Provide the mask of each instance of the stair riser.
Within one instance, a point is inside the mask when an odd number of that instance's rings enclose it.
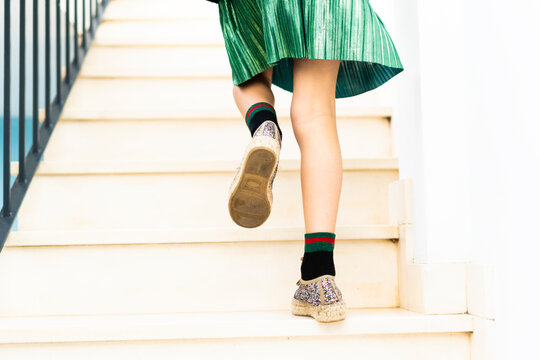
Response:
[[[83,175],[35,176],[19,212],[18,230],[56,230],[127,229],[160,229],[169,228],[236,226],[228,213],[228,190],[235,172],[215,173],[96,175]],[[338,215],[338,225],[388,224],[388,184],[398,179],[397,171],[345,171]],[[274,184],[274,201],[271,215],[263,226],[299,226],[303,224],[300,178],[298,171],[279,171]]]
[[[300,277],[300,258],[303,253],[303,241],[232,243],[133,245],[31,247],[5,248],[0,259],[0,273],[12,275],[0,278],[0,316],[71,314],[232,311],[289,309],[292,296],[297,287],[295,283]],[[338,240],[335,249],[336,279],[350,307],[398,307],[397,262],[397,245],[389,240]]]
[[[451,334],[374,335],[339,337],[334,336],[316,337],[279,337],[260,339],[193,340],[145,341],[76,343],[68,344],[60,343],[38,344],[9,344],[0,346],[0,356],[5,359],[16,360],[34,359],[49,353],[54,354],[54,360],[93,360],[97,358],[132,359],[144,359],[175,360],[180,358],[191,359],[214,359],[218,353],[220,359],[248,359],[257,353],[257,359],[266,360],[303,358],[356,360],[360,358],[374,360],[465,360],[470,359],[469,351],[469,335],[465,333]]]
[[[131,20],[154,19],[159,20],[197,18],[218,18],[217,6],[215,4],[195,1],[161,0],[116,0],[110,2],[106,9],[104,16],[104,20]]]
[[[161,46],[180,45],[188,46],[217,45],[223,46],[224,42],[220,25],[218,19],[183,19],[175,21],[123,21],[119,22],[111,21],[106,21],[101,24],[96,32],[93,44],[103,46],[124,46],[128,45],[132,46],[145,45]]]
[[[195,77],[207,77],[214,76],[231,78],[231,72],[225,47],[110,47],[96,46],[91,48],[85,59],[79,75],[83,77]]]
[[[45,161],[71,161],[75,162],[96,161],[183,161],[240,160],[249,138],[249,130],[239,116],[238,119],[210,120],[132,121],[59,121],[44,154]],[[338,129],[342,154],[343,158],[376,158],[392,156],[390,122],[383,118],[347,119],[339,119]],[[289,119],[285,118],[279,120],[283,135],[283,141],[280,159],[300,159],[300,152]]]
[[[144,119],[215,118],[229,117],[234,118],[241,118],[232,96],[232,81],[227,79],[97,79],[81,78],[77,79],[65,105],[61,117],[72,119]],[[343,99],[339,99],[336,103],[337,116],[353,116],[357,117],[372,112],[373,107],[378,105],[376,92],[371,92],[360,96]],[[280,117],[289,115],[292,95],[284,90],[274,87],[276,100],[276,109]]]

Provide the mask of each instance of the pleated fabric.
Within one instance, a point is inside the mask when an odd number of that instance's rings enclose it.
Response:
[[[294,58],[341,60],[336,87],[336,99],[358,95],[378,87],[402,71],[403,67],[393,42],[381,20],[371,7],[368,0],[220,0],[219,5],[220,22],[234,82],[237,86],[269,68],[274,66],[272,83],[288,91],[293,91]]]

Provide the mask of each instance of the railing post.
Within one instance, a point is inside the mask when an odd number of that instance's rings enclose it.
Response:
[[[11,45],[10,40],[11,30],[10,32],[11,23],[10,19],[11,13],[10,1],[4,1],[4,85],[4,101],[3,105],[4,109],[3,116],[3,132],[4,130],[3,139],[4,142],[3,147],[3,203],[2,216],[6,217],[11,215],[10,206],[10,141],[11,103],[10,93],[11,89]]]
[[[94,27],[93,14],[93,8],[94,0],[90,0],[89,3],[89,11],[90,19],[89,28],[90,32],[93,32]]]
[[[38,8],[39,0],[34,0],[33,3],[33,69],[33,114],[32,118],[33,126],[33,135],[32,150],[35,154],[39,149],[39,132],[38,134],[39,126],[39,46],[38,17],[39,11],[38,13],[39,6]]]
[[[60,0],[56,0],[56,103],[61,106],[62,100],[62,93],[61,88],[62,90],[61,67],[61,23]]]
[[[51,33],[50,28],[51,24],[50,17],[50,0],[45,0],[45,65],[45,119],[44,124],[47,128],[51,128],[50,118],[51,102],[51,78],[50,74],[51,60]]]
[[[80,63],[79,62],[79,48],[78,33],[79,35],[78,28],[78,0],[74,0],[74,53],[74,63],[76,67],[79,67]]]
[[[65,67],[66,65],[65,80],[68,85],[70,81],[71,66],[70,65],[71,61],[70,56],[70,0],[66,0],[66,5],[65,28]]]
[[[82,0],[82,46],[85,51],[87,50],[86,28],[86,0]]]
[[[26,42],[26,0],[20,0],[20,21],[19,64],[19,173],[18,178],[20,182],[26,182],[25,155],[26,115],[25,107],[26,103],[25,99],[26,95]]]

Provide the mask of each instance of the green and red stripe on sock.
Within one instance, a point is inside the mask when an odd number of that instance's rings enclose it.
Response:
[[[301,275],[303,280],[310,280],[326,274],[335,276],[335,268],[333,258],[333,253],[335,242],[336,233],[328,232],[314,232],[305,234],[305,242],[304,253],[301,266]]]
[[[262,111],[268,111],[274,115],[276,117],[276,113],[274,108],[271,104],[263,102],[259,102],[252,105],[248,110],[246,114],[246,123],[249,127],[250,123],[250,120],[258,113]]]
[[[335,243],[335,234],[328,232],[317,232],[313,233],[305,233],[305,252],[322,251],[333,251]]]
[[[252,136],[260,125],[265,121],[270,120],[276,124],[281,136],[282,135],[281,130],[277,121],[277,117],[276,112],[274,108],[271,104],[264,102],[259,102],[254,104],[250,107],[246,113],[245,120],[248,127],[250,131]]]

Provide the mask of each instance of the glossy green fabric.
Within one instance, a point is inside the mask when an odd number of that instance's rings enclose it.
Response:
[[[335,60],[342,60],[336,87],[336,98],[348,97],[360,94],[378,87],[403,70],[397,51],[383,23],[371,7],[368,0],[220,0],[219,5],[220,22],[232,72],[234,84],[238,85],[274,65],[273,80],[274,84],[288,91],[293,91],[293,58],[305,58]]]

